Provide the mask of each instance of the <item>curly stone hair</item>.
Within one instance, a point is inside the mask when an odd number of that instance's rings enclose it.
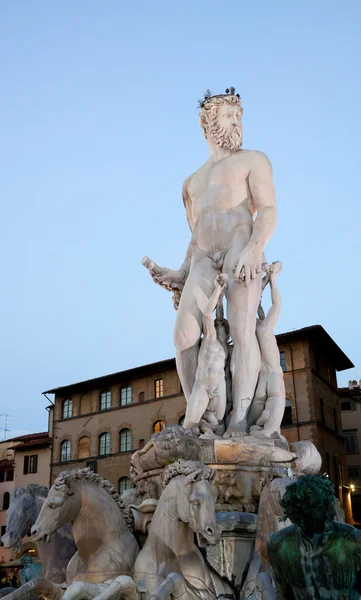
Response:
[[[164,470],[162,478],[163,486],[163,490],[173,478],[177,476],[183,475],[186,477],[193,474],[198,475],[198,480],[201,479],[212,481],[215,476],[215,471],[202,463],[195,461],[187,461],[183,459],[179,459],[179,460],[168,465]]]
[[[299,526],[303,525],[304,515],[310,508],[310,500],[315,505],[323,508],[326,521],[332,521],[335,517],[335,497],[333,484],[326,476],[316,475],[304,475],[295,482],[286,487],[286,491],[280,503],[284,511],[284,518],[290,519],[295,525]]]
[[[104,489],[113,499],[116,502],[122,513],[125,521],[129,529],[131,529],[133,524],[131,515],[124,505],[124,502],[114,486],[111,483],[92,471],[90,467],[80,469],[76,469],[62,472],[58,475],[53,484],[54,489],[60,491],[66,495],[73,495],[73,492],[71,488],[71,482],[86,480]]]
[[[236,105],[240,105],[243,114],[243,110],[240,104],[240,100],[237,96],[233,95],[221,95],[213,98],[200,109],[200,123],[203,130],[203,135],[207,140],[207,131],[211,128],[217,130],[217,125],[218,111],[219,107],[225,104]]]

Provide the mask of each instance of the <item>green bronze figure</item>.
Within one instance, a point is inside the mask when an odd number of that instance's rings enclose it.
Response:
[[[285,519],[289,518],[293,524],[273,534],[268,545],[268,555],[273,571],[278,600],[355,600],[361,598],[361,533],[352,526],[335,521],[335,496],[332,482],[324,476],[306,475],[288,486],[281,502]]]

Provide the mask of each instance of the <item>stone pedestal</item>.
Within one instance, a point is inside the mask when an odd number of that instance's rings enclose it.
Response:
[[[208,562],[222,578],[226,579],[236,590],[239,590],[244,579],[253,553],[257,523],[257,516],[252,513],[234,511],[225,513],[221,512],[217,512],[217,521],[220,525],[222,529],[221,542],[215,546],[206,548],[206,557]]]

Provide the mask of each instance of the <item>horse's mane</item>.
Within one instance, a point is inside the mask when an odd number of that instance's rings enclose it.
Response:
[[[92,471],[90,467],[79,469],[74,469],[70,471],[63,471],[58,475],[53,484],[54,489],[58,490],[67,495],[73,495],[70,485],[73,482],[86,480],[104,489],[114,500],[120,509],[127,525],[130,530],[133,524],[132,518],[125,505],[121,497],[114,486],[107,480]]]
[[[209,467],[197,461],[187,461],[183,459],[179,459],[179,460],[172,463],[167,466],[164,470],[162,480],[164,489],[173,478],[181,475],[188,476],[193,474],[197,476],[197,480],[204,479],[210,481],[212,481],[215,475],[215,471]]]
[[[45,486],[42,486],[38,484],[27,484],[27,488],[21,487],[16,487],[13,491],[11,495],[11,500],[13,501],[25,494],[28,494],[34,497],[39,497],[46,498],[48,494],[49,488]]]

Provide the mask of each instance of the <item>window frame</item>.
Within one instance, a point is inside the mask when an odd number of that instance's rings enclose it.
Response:
[[[111,441],[110,432],[106,431],[99,435],[99,446],[98,448],[99,456],[107,456],[111,454]],[[102,452],[102,443],[105,447],[105,451],[108,448],[109,451]],[[104,443],[103,440],[107,440]]]
[[[120,389],[120,405],[121,407],[128,406],[132,404],[132,386],[129,384],[125,384],[127,385],[123,385]],[[125,392],[124,398],[123,400],[123,392]]]
[[[279,352],[280,356],[280,365],[283,372],[284,374],[287,370],[287,368],[285,354],[284,350]]]
[[[70,461],[71,459],[71,441],[67,439],[62,441],[60,445],[60,463],[65,463]]]
[[[63,401],[62,414],[62,419],[67,419],[72,418],[73,414],[73,402],[71,397],[68,398],[67,398]]]
[[[23,473],[24,475],[31,474],[35,474],[39,471],[37,470],[38,466],[38,456],[39,455],[36,454],[32,455],[28,455],[24,456],[23,467]]]
[[[119,478],[118,483],[118,488],[120,496],[125,490],[133,488],[132,483],[130,478],[126,476],[123,476]],[[125,489],[121,489],[121,482],[124,482],[126,479],[126,483],[127,481],[126,487],[123,488]],[[128,483],[128,481],[130,485],[127,485]]]
[[[128,428],[122,428],[119,433],[119,450],[121,453],[126,452],[128,452],[132,450],[132,433],[130,429]]]
[[[160,433],[165,428],[165,424],[163,420],[159,419],[153,423],[153,433]],[[162,424],[163,426],[159,428],[159,430],[156,429],[156,427],[158,424]]]
[[[5,491],[3,495],[2,508],[2,510],[8,510],[8,509],[10,505],[10,493],[7,491]]]
[[[99,407],[99,411],[103,412],[110,409],[112,405],[112,395],[111,391],[109,388],[105,389],[100,392]],[[105,397],[104,407],[103,405],[103,397]]]
[[[294,424],[293,422],[292,405],[291,401],[287,398],[285,400],[285,406],[284,413],[282,418],[281,427],[292,425]]]
[[[359,444],[358,445],[357,429],[354,429],[350,430],[343,430],[343,435],[345,442],[345,454],[356,454],[360,453]],[[354,441],[354,447],[357,449],[352,450],[351,448],[352,444],[350,440]],[[347,445],[351,449],[347,450]]]
[[[158,378],[154,380],[154,396],[156,399],[164,397],[164,379],[162,378]]]

